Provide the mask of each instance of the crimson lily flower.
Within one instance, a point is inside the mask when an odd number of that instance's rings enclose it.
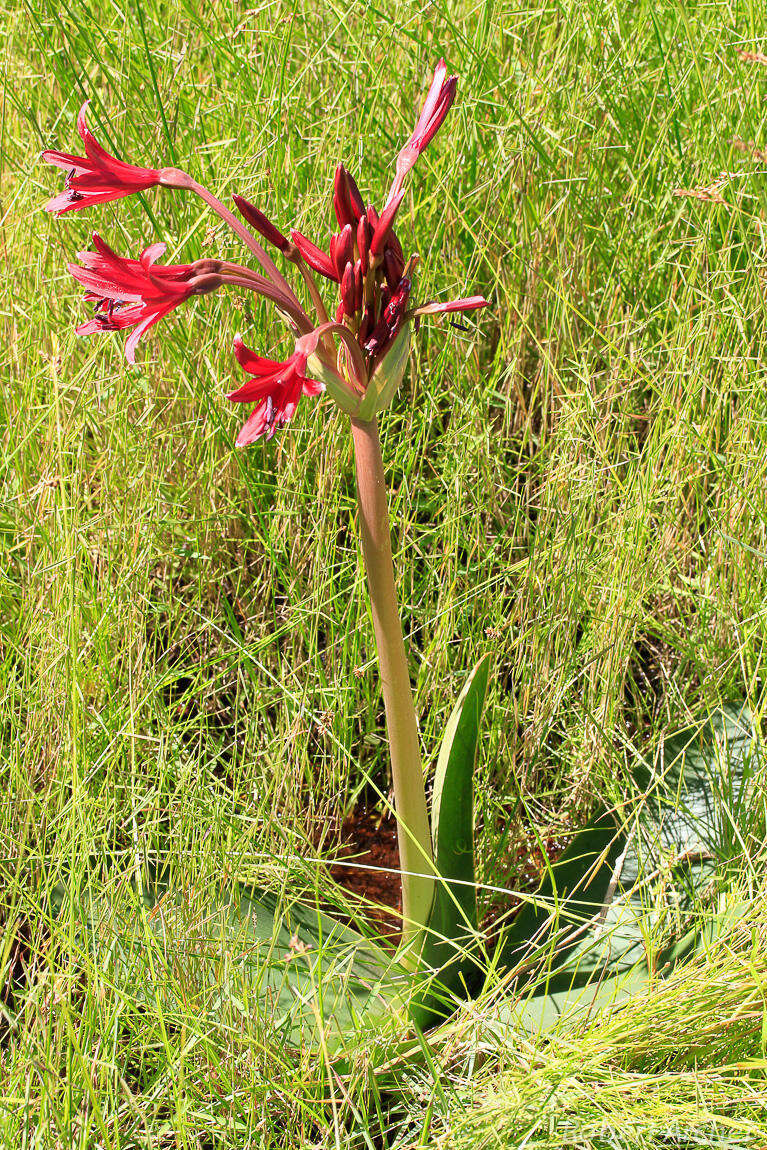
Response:
[[[95,232],[92,239],[97,250],[77,253],[82,265],[68,263],[68,270],[76,280],[86,288],[86,299],[96,302],[96,315],[75,329],[78,335],[87,335],[97,332],[135,327],[126,344],[126,356],[130,363],[135,362],[136,344],[149,328],[192,295],[214,290],[222,282],[218,270],[221,266],[220,261],[204,260],[194,264],[156,265],[155,261],[165,250],[166,244],[156,243],[145,249],[138,260],[120,257]]]
[[[443,123],[455,98],[457,87],[457,75],[447,76],[447,69],[444,59],[440,59],[436,67],[433,79],[417,124],[411,136],[398,155],[396,166],[396,177],[386,204],[391,202],[400,190],[405,176],[412,168]]]
[[[277,427],[283,427],[293,416],[301,396],[318,396],[324,389],[324,385],[306,377],[307,355],[298,350],[284,363],[259,356],[244,345],[242,338],[238,335],[234,340],[235,355],[247,374],[252,376],[238,389],[226,397],[235,402],[246,403],[257,401],[257,405],[240,431],[236,441],[238,447],[249,445],[265,434],[267,440],[272,437]]]
[[[124,162],[109,154],[95,139],[86,124],[86,111],[90,101],[86,101],[80,110],[77,122],[78,131],[85,145],[86,156],[78,156],[48,149],[42,153],[42,159],[46,162],[67,170],[66,190],[45,203],[45,210],[60,215],[68,211],[84,208],[94,204],[113,200],[154,187],[160,182],[160,170],[135,166]]]

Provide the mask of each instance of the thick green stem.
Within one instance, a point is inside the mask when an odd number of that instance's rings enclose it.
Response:
[[[366,569],[381,676],[391,759],[402,881],[403,921],[403,941],[413,940],[427,921],[434,890],[431,837],[421,761],[419,737],[408,668],[395,591],[387,497],[377,424],[375,418],[370,422],[352,419],[362,548]]]

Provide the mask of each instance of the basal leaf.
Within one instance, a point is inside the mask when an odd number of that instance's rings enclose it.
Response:
[[[439,876],[421,953],[422,967],[427,986],[416,997],[411,1013],[422,1027],[455,1010],[455,996],[477,989],[482,977],[477,960],[477,914],[474,856],[473,776],[491,657],[487,654],[474,667],[447,724],[436,768],[432,802],[432,834],[435,865]]]

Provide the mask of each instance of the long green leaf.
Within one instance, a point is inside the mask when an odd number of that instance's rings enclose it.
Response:
[[[474,667],[448,721],[436,768],[432,802],[432,834],[435,866],[439,877],[421,952],[422,970],[426,981],[411,1006],[411,1016],[423,1028],[455,1010],[455,997],[477,990],[483,977],[477,959],[477,915],[474,852],[473,776],[491,659],[488,653]]]

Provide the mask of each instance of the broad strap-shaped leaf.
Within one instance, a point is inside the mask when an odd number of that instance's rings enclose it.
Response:
[[[503,936],[498,958],[502,966],[519,971],[520,986],[552,965],[560,966],[582,938],[585,926],[601,912],[626,842],[626,836],[613,815],[603,807],[585,828],[581,829],[555,862],[548,861],[540,887],[532,898],[525,903]]]
[[[473,777],[491,658],[488,653],[474,667],[448,721],[436,768],[432,801],[432,839],[437,877],[434,897],[421,951],[421,970],[425,983],[415,998],[410,1012],[422,1029],[455,1010],[456,998],[477,990],[482,978],[477,956],[477,914],[474,843],[474,794]]]
[[[645,798],[637,808],[630,827],[623,827],[614,847],[622,844],[600,908],[595,906],[606,870],[585,904],[565,898],[555,915],[550,890],[540,889],[536,900],[552,908],[549,947],[541,953],[532,936],[541,919],[532,906],[524,909],[510,931],[502,953],[508,967],[523,961],[516,997],[503,1012],[513,1027],[544,1031],[555,1027],[562,1017],[613,1006],[646,989],[676,965],[725,930],[732,914],[728,908],[701,913],[701,892],[709,886],[717,868],[740,849],[731,823],[740,805],[749,803],[749,780],[753,774],[754,746],[750,716],[745,708],[723,708],[704,725],[686,729],[665,742],[654,769],[640,763],[635,778]],[[554,874],[584,836],[582,831],[552,869]],[[663,897],[659,900],[654,893],[655,881],[661,884]],[[588,862],[588,840],[583,845],[582,863]],[[577,938],[571,927],[581,920]],[[669,917],[677,933],[669,932]]]
[[[74,891],[61,884],[56,893],[55,918],[72,913],[76,923],[75,939],[83,961],[95,962],[127,1004],[139,1008],[160,996],[166,1016],[172,1017],[181,1001],[193,997],[214,1011],[216,1001],[230,1014],[240,1009],[262,1018],[273,1042],[295,1047],[309,1044],[341,1056],[405,1006],[410,978],[393,955],[311,903],[288,900],[272,892],[236,882],[193,889],[147,867],[138,885],[134,878],[123,882],[113,870]]]

